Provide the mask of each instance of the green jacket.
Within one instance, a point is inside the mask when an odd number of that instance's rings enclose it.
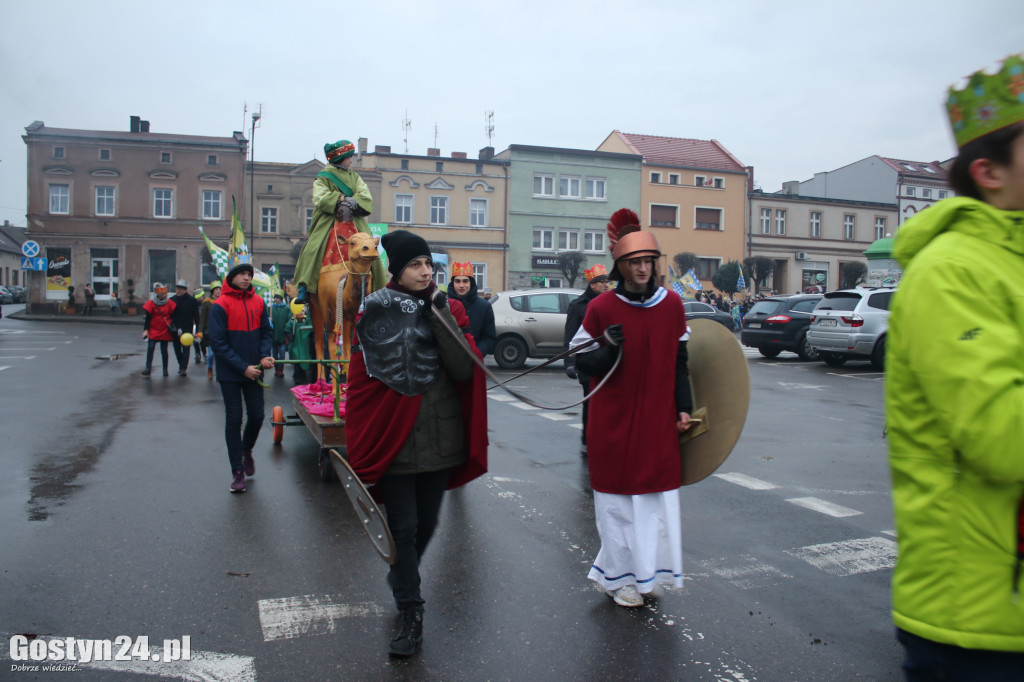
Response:
[[[270,315],[273,328],[272,342],[275,344],[282,344],[286,343],[286,324],[294,317],[290,308],[287,304],[279,305],[275,304],[270,307]]]
[[[966,648],[1024,652],[1024,603],[1014,594],[1021,586],[1016,548],[1019,505],[1024,495],[1024,211],[1003,211],[970,198],[946,199],[907,222],[897,235],[894,254],[905,270],[893,303],[887,342],[885,395],[894,508],[899,552],[892,580],[894,621],[898,627],[929,640]]]

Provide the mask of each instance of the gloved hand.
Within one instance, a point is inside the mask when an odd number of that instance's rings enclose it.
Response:
[[[616,346],[621,345],[624,341],[624,335],[622,325],[611,325],[606,328],[603,335],[606,341],[611,345]]]
[[[565,368],[566,375],[571,379],[578,380],[578,373],[575,365],[566,365]]]
[[[437,289],[431,296],[431,304],[436,308],[443,311],[447,305],[447,294],[439,289]]]
[[[339,200],[336,205],[335,214],[335,218],[340,222],[352,222],[353,216],[351,206],[347,203],[345,203],[351,199],[347,199],[343,200]]]

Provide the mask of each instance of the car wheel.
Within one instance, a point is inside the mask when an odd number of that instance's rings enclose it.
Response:
[[[767,358],[774,358],[778,356],[781,352],[781,348],[771,347],[758,347],[758,351],[759,351],[761,355]]]
[[[810,343],[805,332],[801,339],[797,349],[797,353],[802,360],[807,361],[815,361],[819,359],[820,355],[818,351],[810,345]]]
[[[527,358],[527,348],[525,343],[520,339],[516,337],[504,337],[497,342],[494,351],[494,356],[497,363],[502,369],[518,369],[524,365]]]
[[[828,365],[837,367],[843,365],[847,359],[845,356],[833,353],[821,352],[819,357]]]
[[[880,371],[884,371],[885,359],[886,337],[882,336],[877,343],[873,351],[871,358],[871,363],[873,368]]]

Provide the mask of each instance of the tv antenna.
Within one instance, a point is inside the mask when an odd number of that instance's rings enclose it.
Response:
[[[488,140],[488,147],[494,146],[492,142],[494,133],[494,126],[493,122],[494,118],[494,114],[493,109],[489,111],[485,111],[485,130]]]
[[[406,114],[402,122],[403,135],[404,135],[403,139],[405,146],[405,152],[407,155],[409,151],[408,140],[408,135],[411,128],[411,120],[408,119],[408,113],[406,109]]]
[[[434,147],[437,148],[439,131],[438,125],[435,122],[434,129]]]

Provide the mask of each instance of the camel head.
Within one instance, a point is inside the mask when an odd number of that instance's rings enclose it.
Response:
[[[377,248],[380,240],[367,233],[357,232],[347,239],[349,259],[353,261],[358,260],[371,260],[379,258],[379,252]]]

